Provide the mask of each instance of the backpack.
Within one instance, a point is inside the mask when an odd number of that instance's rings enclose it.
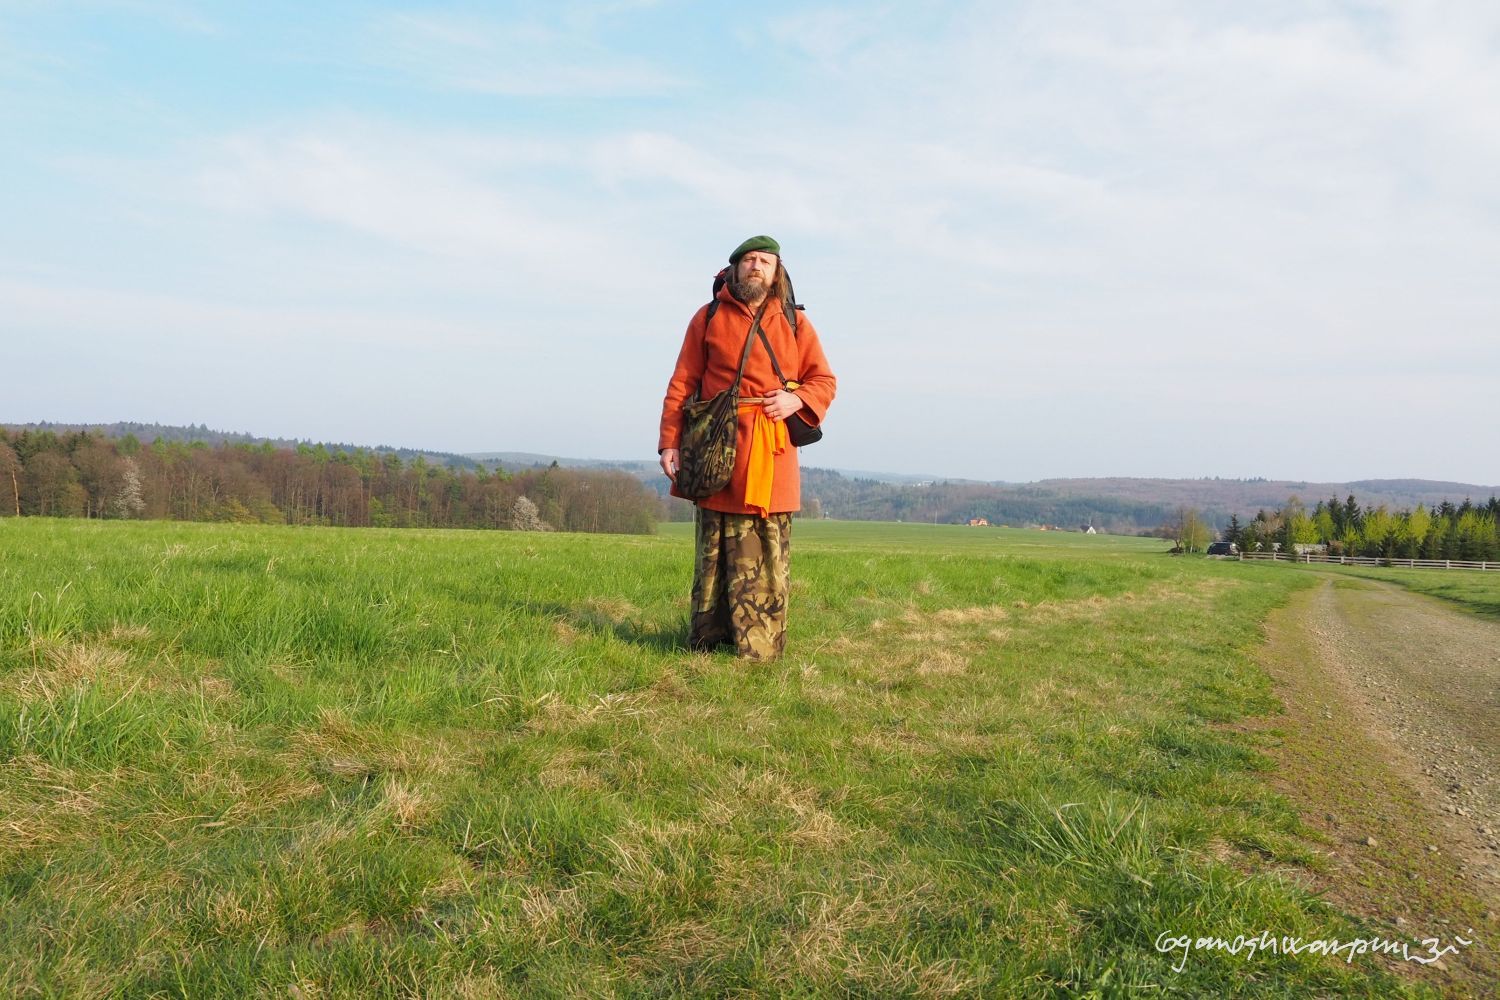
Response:
[[[817,442],[824,436],[821,428],[807,423],[800,413],[795,413],[786,420],[790,442],[797,447],[803,447]],[[782,270],[785,275],[786,297],[783,301],[783,309],[794,338],[798,332],[798,312],[804,310],[804,306],[796,302],[791,280],[783,266]],[[704,329],[706,351],[706,335],[719,303],[717,295],[726,282],[730,267],[725,267],[716,275],[713,285],[713,295],[707,307]],[[776,375],[785,387],[795,388],[797,383],[788,381],[784,376],[765,332],[759,328],[759,317],[752,326],[752,337],[757,332],[764,345]],[[741,373],[750,349],[751,343],[748,339],[741,362]],[[729,460],[731,468],[733,463],[733,454],[731,450]],[[738,375],[735,384],[737,389],[739,382]]]

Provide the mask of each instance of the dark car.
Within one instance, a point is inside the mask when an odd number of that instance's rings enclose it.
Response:
[[[1236,544],[1229,542],[1220,541],[1211,543],[1206,550],[1206,555],[1211,556],[1232,556],[1238,554],[1238,548]]]

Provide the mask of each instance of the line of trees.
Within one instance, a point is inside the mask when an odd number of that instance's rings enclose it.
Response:
[[[1127,534],[1159,525],[1172,516],[1172,508],[1166,504],[1095,495],[1065,495],[1044,487],[941,481],[928,484],[888,483],[844,476],[831,470],[805,466],[800,473],[804,506],[812,499],[819,500],[820,512],[839,519],[950,523],[966,523],[969,519],[982,517],[995,525],[1058,525],[1073,528],[1090,522],[1099,530]],[[1216,518],[1227,511],[1213,510],[1203,516]]]
[[[272,445],[183,443],[157,440],[147,446],[131,435],[115,440],[97,434],[30,431],[11,433],[0,428],[0,516],[32,516],[165,519],[342,526],[475,528],[630,533],[652,533],[663,509],[659,497],[637,479],[623,472],[551,468],[518,471],[456,470],[418,458],[406,463],[393,454],[302,445],[292,449]]]
[[[1212,538],[1212,529],[1195,507],[1179,506],[1172,519],[1154,531],[1145,533],[1174,541],[1173,552],[1199,553],[1206,550]]]
[[[1466,498],[1460,505],[1447,500],[1430,508],[1418,505],[1410,510],[1391,511],[1384,505],[1361,507],[1352,493],[1342,503],[1335,497],[1317,503],[1310,512],[1295,496],[1277,512],[1259,511],[1251,521],[1243,525],[1233,516],[1223,532],[1223,540],[1235,543],[1243,550],[1272,550],[1298,551],[1323,545],[1329,554],[1389,558],[1500,560],[1500,498],[1493,497],[1479,505]]]

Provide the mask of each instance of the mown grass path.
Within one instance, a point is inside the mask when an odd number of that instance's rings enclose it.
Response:
[[[1278,568],[1166,558],[1155,542],[910,525],[796,524],[791,647],[784,662],[762,667],[684,651],[690,541],[680,525],[655,538],[0,520],[0,981],[16,996],[1140,996],[1432,995],[1431,984],[1374,958],[1160,952],[1160,935],[1351,937],[1370,930],[1311,891],[1306,872],[1327,866],[1292,804],[1267,786],[1273,737],[1234,724],[1279,710],[1269,677],[1255,659],[1264,618],[1310,578]]]

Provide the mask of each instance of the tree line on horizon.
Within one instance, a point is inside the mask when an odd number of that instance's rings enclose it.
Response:
[[[10,432],[0,427],[0,516],[41,516],[126,519],[156,519],[360,527],[411,527],[652,533],[662,513],[660,499],[637,479],[623,472],[552,467],[514,471],[453,469],[418,457],[405,463],[397,455],[362,449],[330,449],[322,445],[222,444],[157,440],[145,445],[131,434],[115,440],[96,433],[37,431]]]
[[[1092,494],[1067,495],[1041,486],[1007,486],[985,483],[939,481],[925,484],[880,482],[858,477],[848,477],[832,470],[804,466],[800,475],[805,514],[816,501],[815,517],[825,514],[838,519],[964,524],[981,517],[994,525],[1054,525],[1072,529],[1089,523],[1099,530],[1123,535],[1149,531],[1170,515],[1171,508],[1164,503]],[[1227,511],[1214,510],[1206,516],[1228,515]]]
[[[1486,503],[1476,503],[1467,497],[1460,505],[1447,500],[1429,507],[1418,504],[1408,510],[1391,511],[1385,504],[1361,506],[1352,493],[1342,502],[1335,497],[1317,503],[1311,511],[1294,496],[1278,511],[1261,510],[1245,525],[1234,515],[1222,532],[1222,540],[1236,544],[1243,551],[1301,551],[1311,547],[1325,547],[1328,554],[1393,559],[1440,559],[1500,561],[1500,497],[1491,496]]]
[[[419,456],[429,463],[441,463],[453,468],[476,470],[484,464],[465,455],[428,449],[415,449],[381,444],[370,447],[341,442],[259,436],[244,432],[227,431],[210,428],[204,423],[184,425],[122,421],[107,423],[69,423],[46,421],[29,423],[0,424],[0,430],[6,430],[13,436],[25,431],[38,432],[49,431],[60,436],[74,433],[93,434],[116,440],[129,436],[141,441],[179,442],[185,445],[201,442],[211,447],[222,445],[245,445],[260,446],[269,442],[274,448],[294,450],[302,444],[313,448],[321,443],[329,452],[366,450],[381,454],[393,454],[409,463]]]

